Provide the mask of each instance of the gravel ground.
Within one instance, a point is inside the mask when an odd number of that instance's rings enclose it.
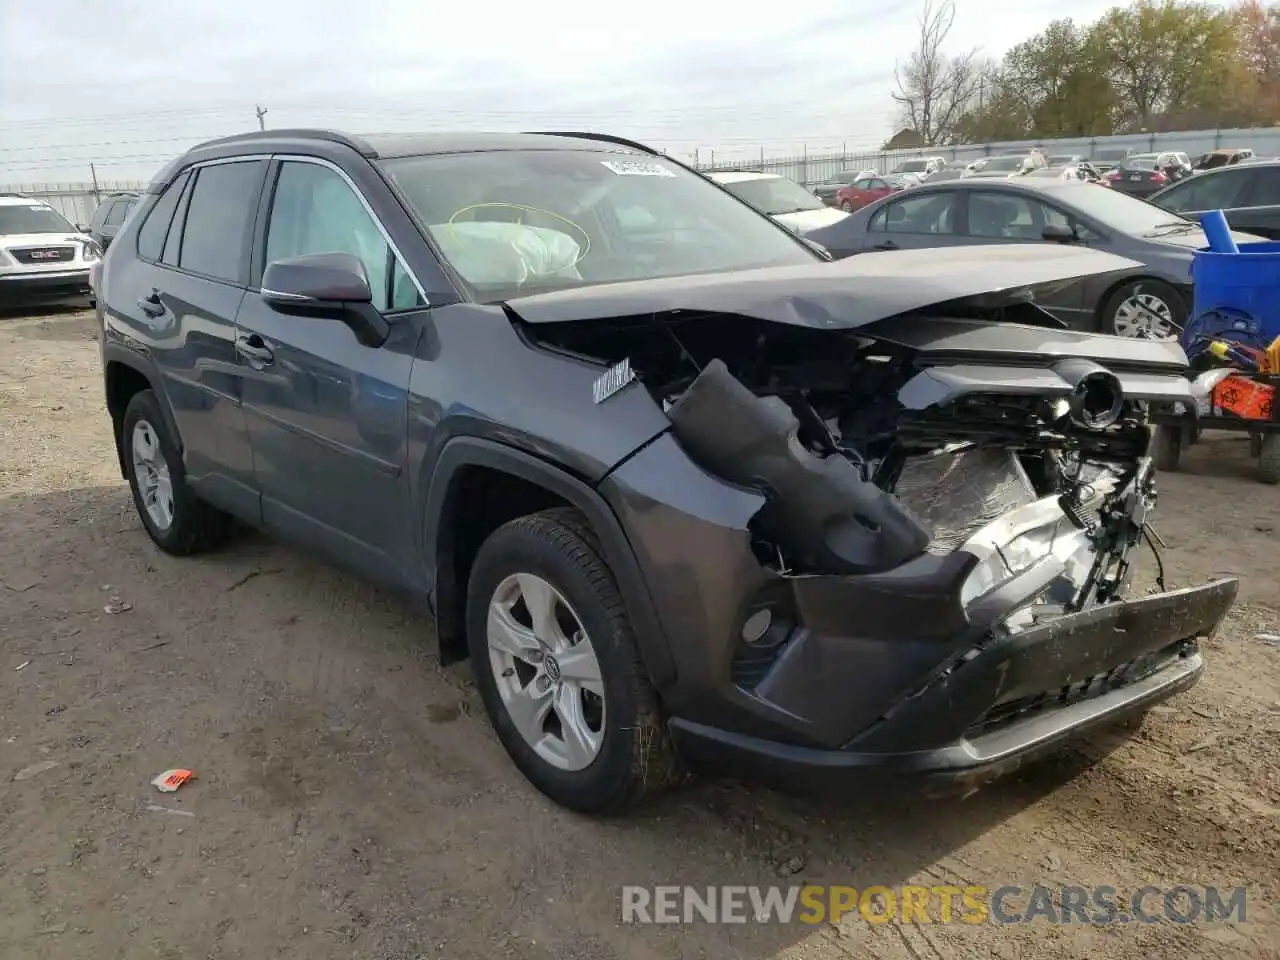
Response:
[[[959,802],[873,794],[794,798],[732,784],[697,782],[630,820],[594,822],[557,809],[523,782],[490,732],[466,668],[434,665],[427,622],[395,599],[264,538],[246,534],[222,554],[182,562],[158,553],[141,530],[112,452],[91,314],[0,315],[0,904],[0,956],[7,958],[529,958],[861,958],[1280,957],[1276,891],[1280,856],[1280,648],[1255,637],[1280,631],[1280,491],[1255,482],[1242,440],[1215,437],[1191,450],[1185,472],[1164,478],[1159,524],[1171,583],[1183,586],[1230,572],[1242,578],[1241,599],[1223,633],[1209,644],[1209,672],[1197,688],[1156,710],[1132,737],[1099,736]],[[623,884],[802,884],[1006,885],[1247,885],[1247,922],[1093,926],[885,923],[636,926],[620,922]],[[148,782],[170,767],[193,767],[199,778],[168,797]]]

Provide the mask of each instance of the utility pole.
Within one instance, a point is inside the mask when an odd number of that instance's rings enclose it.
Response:
[[[260,131],[265,129],[264,117],[268,113],[268,109],[259,105],[255,105],[255,111]]]
[[[100,201],[100,194],[98,181],[96,175],[96,169],[94,163],[89,163],[95,201]]]

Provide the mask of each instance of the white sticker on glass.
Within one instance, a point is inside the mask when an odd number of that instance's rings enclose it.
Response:
[[[626,160],[622,161],[614,160],[601,161],[602,165],[618,175],[645,176],[674,178],[676,174],[663,166],[654,162]]]

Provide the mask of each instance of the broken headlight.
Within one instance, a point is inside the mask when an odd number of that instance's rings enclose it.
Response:
[[[1070,587],[1078,587],[1086,581],[1093,562],[1094,547],[1087,532],[1074,526],[1064,515],[1045,524],[1026,531],[1001,544],[997,544],[969,575],[961,591],[961,603],[965,607],[1048,558],[1055,557],[1064,567],[1057,580]],[[1032,597],[1012,598],[1015,607],[1020,600],[1031,601]]]

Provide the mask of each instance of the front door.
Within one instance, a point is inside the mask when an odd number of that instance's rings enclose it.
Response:
[[[424,300],[389,245],[383,231],[349,181],[330,166],[298,159],[280,161],[259,258],[261,264],[311,253],[344,252],[354,254],[364,264],[377,308],[391,320],[392,334],[382,347],[364,347],[341,320],[286,315],[271,309],[256,290],[247,293],[237,320],[237,351],[245,369],[244,403],[265,524],[293,538],[316,546],[378,579],[403,582],[417,570],[406,458],[408,385]]]
[[[1021,243],[1055,244],[1061,241],[1045,240],[1043,233],[1046,226],[1059,226],[1075,230],[1083,242],[1087,242],[1090,236],[1084,227],[1063,211],[1023,192],[975,190],[967,192],[966,221],[967,242],[975,244],[998,244]],[[1040,293],[1037,297],[1039,304],[1075,329],[1092,329],[1094,304],[1086,303],[1086,287],[1084,283],[1072,281]]]

